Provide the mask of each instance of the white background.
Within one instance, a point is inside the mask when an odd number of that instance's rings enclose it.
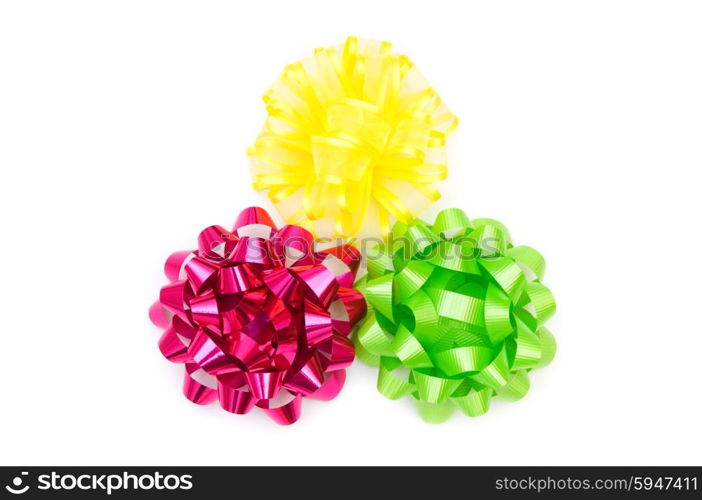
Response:
[[[18,464],[357,464],[700,464],[701,253],[702,81],[702,3],[689,1],[504,1],[202,2],[124,1],[2,2],[0,9],[0,206],[2,210],[0,354],[0,463]],[[341,43],[347,34],[391,40],[397,49],[410,55],[462,122],[450,143],[450,178],[439,207],[460,206],[471,216],[495,217],[508,225],[516,242],[536,246],[547,258],[546,282],[557,295],[559,311],[550,324],[560,348],[552,365],[533,374],[531,392],[519,403],[495,403],[487,415],[473,420],[458,415],[441,426],[423,424],[408,401],[390,402],[375,391],[375,371],[357,361],[342,394],[331,403],[308,402],[297,425],[281,428],[255,412],[243,417],[188,402],[180,392],[182,367],[165,362],[156,346],[160,331],[148,322],[147,310],[164,281],[161,263],[171,251],[192,247],[201,228],[213,224],[231,225],[240,209],[264,199],[250,188],[245,150],[260,130],[265,114],[260,97],[285,64],[309,55],[314,47]]]

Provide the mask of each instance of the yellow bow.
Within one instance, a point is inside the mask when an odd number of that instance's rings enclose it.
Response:
[[[365,232],[386,235],[392,218],[408,223],[441,195],[432,184],[446,178],[445,136],[457,126],[457,120],[407,57],[393,52],[390,43],[363,41],[349,36],[342,50],[336,47],[317,49],[312,57],[287,66],[263,98],[269,115],[263,129],[249,153],[252,159],[254,189],[265,190],[286,221],[307,227],[320,235],[350,237],[365,228]]]

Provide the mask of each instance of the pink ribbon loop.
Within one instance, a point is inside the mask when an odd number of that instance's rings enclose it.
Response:
[[[198,254],[202,257],[217,262],[222,261],[226,255],[230,253],[238,239],[236,236],[220,226],[214,225],[203,230],[198,237]]]
[[[303,398],[333,399],[343,387],[346,369],[354,359],[353,343],[347,338],[353,327],[366,315],[366,304],[361,294],[351,288],[360,262],[360,252],[347,245],[316,252],[312,235],[305,229],[291,225],[277,229],[268,213],[260,207],[251,207],[240,213],[231,232],[215,224],[200,232],[197,251],[175,252],[166,260],[165,273],[170,282],[161,289],[159,301],[148,311],[152,322],[165,329],[157,345],[167,360],[185,365],[183,392],[195,404],[209,404],[217,400],[223,409],[233,414],[246,414],[256,406],[278,424],[289,425],[300,418]]]

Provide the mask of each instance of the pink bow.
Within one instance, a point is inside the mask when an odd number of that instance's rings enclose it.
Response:
[[[352,288],[360,260],[360,252],[349,244],[315,252],[312,234],[299,226],[287,225],[278,230],[267,212],[261,208],[251,207],[241,212],[231,233],[220,226],[210,226],[200,233],[197,251],[174,252],[166,261],[165,272],[170,282],[161,289],[160,298],[149,311],[152,321],[165,330],[159,341],[159,349],[169,361],[185,364],[184,395],[196,404],[208,404],[218,399],[221,407],[232,413],[246,414],[256,405],[279,424],[288,425],[300,418],[302,397],[329,400],[337,395],[345,381],[345,369],[354,360],[354,347],[348,337],[353,327],[366,313],[366,303],[361,293]]]

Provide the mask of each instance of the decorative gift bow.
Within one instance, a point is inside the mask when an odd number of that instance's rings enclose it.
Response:
[[[445,150],[446,136],[457,126],[457,120],[407,57],[394,52],[389,42],[378,43],[349,37],[341,51],[336,47],[318,49],[311,58],[289,65],[264,97],[269,116],[261,133],[249,153],[253,160],[254,188],[268,191],[268,195],[288,222],[316,229],[319,234],[335,233],[346,238],[359,232],[368,215],[374,228],[368,234],[388,234],[390,216],[407,224],[440,195],[434,183],[447,177]],[[324,220],[332,221],[334,228],[324,227]]]
[[[372,364],[379,364],[378,390],[391,400],[412,394],[423,418],[430,422],[442,422],[457,408],[469,416],[479,416],[487,411],[492,397],[496,395],[508,400],[519,400],[529,389],[528,371],[549,363],[555,354],[555,340],[543,324],[555,311],[555,301],[549,289],[541,283],[546,262],[537,251],[527,246],[513,246],[505,225],[490,219],[476,219],[471,222],[460,209],[448,209],[439,213],[433,227],[418,219],[407,225],[396,223],[389,244],[378,249],[378,255],[368,256],[368,274],[358,285],[372,309],[357,333],[357,356]]]
[[[359,251],[350,246],[341,246],[315,253],[313,238],[309,232],[297,226],[284,226],[278,231],[264,209],[253,207],[241,212],[232,233],[219,226],[211,226],[200,233],[198,251],[175,252],[166,262],[165,271],[170,283],[162,288],[159,301],[151,308],[151,317],[155,324],[166,328],[159,342],[160,351],[170,361],[185,364],[184,395],[196,404],[208,404],[218,399],[222,409],[244,415],[256,405],[279,424],[291,424],[300,417],[302,397],[330,400],[340,391],[345,380],[345,369],[354,360],[354,348],[348,337],[353,326],[367,313],[363,296],[351,287],[360,261]]]

